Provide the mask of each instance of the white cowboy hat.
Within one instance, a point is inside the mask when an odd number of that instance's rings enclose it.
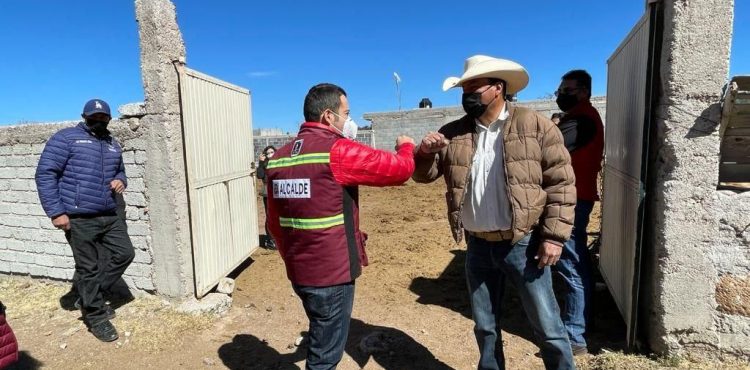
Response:
[[[495,78],[504,80],[507,84],[505,94],[515,94],[527,86],[530,77],[524,67],[513,61],[481,55],[476,55],[466,59],[464,66],[464,74],[460,77],[450,77],[445,80],[443,84],[443,90],[446,91],[452,88],[460,86],[466,81],[479,78]]]

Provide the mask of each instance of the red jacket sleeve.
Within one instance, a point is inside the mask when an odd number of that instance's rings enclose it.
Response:
[[[267,212],[266,216],[268,223],[269,232],[270,232],[282,257],[284,256],[285,249],[284,248],[284,240],[278,214],[273,196],[272,182],[269,181],[267,185]]]
[[[402,144],[395,153],[378,150],[352,140],[340,139],[331,147],[330,164],[335,180],[340,184],[346,186],[364,185],[369,186],[391,186],[404,184],[411,176],[415,167],[413,156],[414,144]]]

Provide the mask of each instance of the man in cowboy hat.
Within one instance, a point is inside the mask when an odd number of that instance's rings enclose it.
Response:
[[[506,280],[516,286],[523,306],[539,345],[546,369],[575,369],[569,341],[560,317],[552,286],[550,267],[559,260],[563,244],[570,236],[576,198],[575,179],[568,154],[559,131],[549,119],[532,110],[512,105],[506,97],[523,89],[528,83],[528,74],[522,66],[512,61],[478,55],[466,59],[463,76],[447,78],[443,85],[444,91],[457,86],[463,89],[462,105],[467,115],[440,128],[439,133],[428,133],[415,151],[414,181],[428,183],[444,175],[448,190],[446,197],[452,234],[458,243],[465,234],[467,243],[466,272],[476,336],[480,352],[479,369],[505,369],[500,329],[500,306]]]

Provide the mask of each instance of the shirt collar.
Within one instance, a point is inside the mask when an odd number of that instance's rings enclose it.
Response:
[[[497,119],[494,121],[488,126],[483,125],[479,119],[475,117],[475,123],[477,127],[481,128],[486,129],[495,124],[499,121],[504,121],[508,118],[509,114],[508,110],[508,106],[507,101]]]

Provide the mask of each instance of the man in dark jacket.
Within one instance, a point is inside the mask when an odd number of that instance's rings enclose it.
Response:
[[[36,172],[36,182],[41,204],[55,227],[65,231],[66,238],[71,246],[78,278],[75,283],[84,322],[92,333],[101,341],[115,341],[118,337],[117,331],[109,320],[114,316],[114,311],[106,305],[103,297],[121,277],[134,258],[134,251],[124,219],[116,214],[117,205],[115,194],[122,194],[127,185],[121,147],[107,129],[111,116],[109,106],[103,100],[93,99],[85,104],[82,116],[84,121],[73,127],[61,130],[51,137],[44,148]],[[105,261],[99,263],[99,255],[107,250],[111,256]]]

